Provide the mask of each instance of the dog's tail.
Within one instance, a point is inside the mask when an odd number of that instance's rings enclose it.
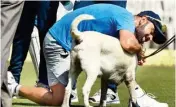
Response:
[[[76,39],[77,40],[81,40],[80,35],[81,37],[81,32],[79,31],[77,27],[78,27],[79,23],[84,20],[88,20],[95,19],[92,15],[85,14],[81,14],[83,15],[80,15],[74,19],[71,25],[71,33],[72,37]]]

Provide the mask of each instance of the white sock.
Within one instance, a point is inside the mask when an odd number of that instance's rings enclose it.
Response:
[[[18,84],[15,89],[14,95],[19,96],[19,91],[22,85]]]

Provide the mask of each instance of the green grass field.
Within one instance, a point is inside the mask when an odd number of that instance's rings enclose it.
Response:
[[[157,97],[156,100],[163,102],[165,102],[169,104],[169,107],[175,107],[175,71],[174,67],[149,67],[143,66],[145,67],[139,67],[137,71],[137,81],[140,86],[146,91],[153,94]],[[28,86],[33,86],[35,85],[36,77],[32,63],[25,63],[21,77],[21,84]],[[118,88],[118,91],[121,103],[117,105],[108,105],[108,107],[127,107],[128,103],[128,100],[129,96],[128,91],[126,87],[123,82]],[[79,77],[77,86],[78,88],[79,103],[73,103],[74,107],[83,107],[83,100],[81,88],[84,84],[85,76],[83,72]],[[26,106],[35,107],[41,107],[41,106],[37,104],[26,99],[14,99],[13,102],[13,107],[28,107]],[[90,96],[91,95],[93,95],[98,89],[99,91],[100,83],[100,79],[97,79],[97,80],[92,88]]]

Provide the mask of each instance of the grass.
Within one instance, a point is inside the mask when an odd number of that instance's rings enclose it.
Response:
[[[157,101],[165,102],[169,104],[169,107],[175,107],[175,71],[174,67],[149,67],[145,66],[143,67],[139,67],[137,71],[137,75],[136,76],[138,84],[146,91],[155,95],[156,97],[157,95]],[[21,77],[21,84],[28,86],[33,86],[35,85],[36,77],[32,63],[25,63]],[[108,105],[108,107],[127,107],[128,105],[128,100],[129,96],[128,91],[125,85],[123,84],[122,84],[118,87],[118,91],[121,103],[117,105]],[[83,86],[85,78],[85,74],[83,73],[79,76],[77,85],[78,89],[79,103],[73,103],[74,107],[83,107],[83,100],[81,88]],[[33,102],[26,99],[14,99],[13,102],[13,107],[41,107],[41,106]],[[98,89],[99,91],[100,83],[100,79],[97,79],[97,80],[92,88],[90,96],[91,95],[93,95]]]

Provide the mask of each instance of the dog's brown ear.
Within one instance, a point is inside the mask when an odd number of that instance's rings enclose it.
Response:
[[[74,39],[78,40],[79,38],[75,33],[74,31],[70,31],[71,34]]]
[[[73,37],[76,39],[74,35],[76,34],[72,31],[70,31],[70,33],[72,36]]]
[[[83,40],[79,37],[81,36],[78,36],[74,33],[76,32],[71,31],[70,32],[72,36],[75,40],[75,44],[77,45],[81,43]]]

